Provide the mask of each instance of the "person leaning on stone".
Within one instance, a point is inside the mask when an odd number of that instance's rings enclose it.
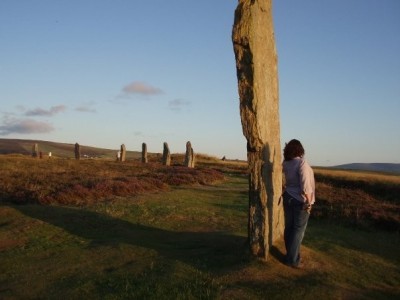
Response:
[[[312,206],[315,201],[315,183],[313,170],[304,158],[305,151],[300,141],[294,139],[285,145],[283,153],[284,157],[283,166],[283,171],[285,182],[283,193],[283,200],[285,220],[284,238],[286,250],[286,264],[292,267],[299,268],[303,265],[300,259],[300,247],[304,236]]]

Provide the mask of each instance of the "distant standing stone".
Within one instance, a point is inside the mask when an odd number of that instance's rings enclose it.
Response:
[[[190,168],[194,168],[195,164],[195,158],[193,149],[189,140],[186,144],[186,152],[184,164],[185,166]]]
[[[168,166],[170,166],[171,162],[171,157],[169,148],[167,143],[165,142],[164,141],[163,148],[163,165]]]
[[[32,149],[32,157],[37,158],[39,154],[39,147],[38,143],[34,143],[36,144],[33,144]]]
[[[126,148],[124,144],[122,144],[121,147],[120,153],[121,151],[120,157],[120,161],[123,162],[126,160]]]
[[[80,146],[77,142],[75,145],[75,158],[76,160],[80,160],[81,158]]]
[[[147,151],[147,147],[146,143],[142,143],[142,161],[143,163],[147,163],[148,162]]]

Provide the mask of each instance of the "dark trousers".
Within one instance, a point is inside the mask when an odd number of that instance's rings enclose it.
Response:
[[[297,200],[285,192],[283,198],[285,221],[284,240],[287,254],[286,255],[286,262],[288,265],[297,266],[300,262],[300,248],[304,235],[307,225],[309,217],[309,213],[303,209],[303,203]]]

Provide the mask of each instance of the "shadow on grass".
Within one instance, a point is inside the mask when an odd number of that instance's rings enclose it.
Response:
[[[102,273],[97,274],[88,279],[85,273],[74,272],[54,281],[43,293],[65,294],[69,298],[86,298],[80,296],[89,290],[93,299],[113,298],[118,299],[194,299],[201,294],[203,299],[282,299],[307,298],[336,299],[340,298],[359,299],[396,299],[398,295],[398,287],[391,287],[394,280],[388,281],[388,287],[376,285],[366,289],[364,280],[373,280],[358,275],[359,279],[349,281],[339,270],[327,269],[294,270],[274,264],[267,266],[251,263],[246,252],[246,238],[221,232],[178,232],[141,225],[80,208],[30,205],[18,206],[12,205],[11,207],[30,217],[60,228],[73,235],[89,241],[89,247],[118,247],[125,244],[156,251],[158,255],[154,270],[148,269],[141,273],[135,274],[114,271],[113,266]],[[175,264],[171,264],[169,260],[182,262],[204,272],[187,272],[174,275]],[[327,235],[326,231],[337,227],[323,227],[320,232],[311,229],[317,239]],[[279,247],[273,247],[271,255],[279,261],[284,259]],[[13,290],[4,290],[0,293],[14,296],[19,294]],[[331,235],[340,240],[340,231],[332,231]],[[29,298],[47,298],[40,294]],[[323,241],[328,247],[335,243]],[[224,279],[218,280],[220,274]],[[313,242],[314,247],[319,246]]]
[[[126,221],[83,209],[53,206],[24,205],[22,206],[11,206],[29,217],[34,218],[61,228],[74,235],[90,241],[90,247],[98,247],[107,246],[116,247],[121,244],[128,244],[155,250],[163,257],[187,263],[199,269],[217,273],[231,270],[239,267],[249,259],[246,253],[246,238],[221,232],[177,232],[136,224]]]

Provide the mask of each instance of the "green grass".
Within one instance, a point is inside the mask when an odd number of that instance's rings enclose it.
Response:
[[[246,247],[247,223],[247,178],[243,175],[228,175],[225,182],[214,185],[177,186],[168,190],[128,197],[115,197],[111,200],[80,207],[58,205],[19,205],[2,203],[0,207],[0,299],[7,299],[245,299],[394,299],[400,297],[400,238],[398,233],[379,230],[362,230],[336,224],[331,220],[311,219],[306,234],[302,251],[306,267],[301,270],[289,268],[282,263],[283,251],[282,242],[275,246],[268,262],[264,263],[249,258]]]

